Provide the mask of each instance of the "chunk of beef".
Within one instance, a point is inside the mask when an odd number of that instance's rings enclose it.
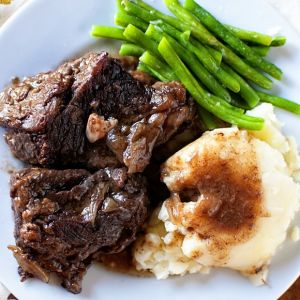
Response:
[[[32,168],[16,172],[11,179],[11,193],[15,218],[15,230],[16,246],[10,247],[19,263],[21,272],[24,276],[31,275],[48,282],[50,272],[54,272],[60,277],[65,288],[74,293],[81,292],[81,280],[91,260],[94,253],[116,253],[121,251],[132,242],[147,216],[148,201],[145,181],[142,175],[137,174],[129,175],[125,168],[108,168],[100,170],[93,174],[85,170],[55,170]]]
[[[199,119],[197,109],[197,105],[194,100],[190,97],[188,100],[189,113],[188,116],[179,128],[175,131],[171,138],[167,140],[162,144],[158,145],[153,152],[152,161],[156,164],[161,164],[167,159],[181,149],[187,145],[201,136],[205,129]],[[176,124],[172,127],[176,129]],[[149,167],[151,168],[151,164]]]
[[[24,161],[35,165],[60,167],[64,165],[77,165],[92,168],[104,167],[118,164],[127,166],[130,173],[143,171],[147,165],[154,147],[167,141],[189,117],[189,108],[186,100],[185,89],[178,83],[156,83],[152,86],[142,84],[123,69],[117,60],[109,57],[107,53],[90,53],[76,60],[65,63],[54,71],[30,77],[5,89],[0,95],[0,125],[7,127],[6,140],[15,156]],[[95,129],[87,125],[91,114],[98,115],[104,127],[97,127],[103,134],[98,136],[102,143],[93,144],[94,140],[89,140],[86,135],[86,131]],[[99,156],[91,158],[91,154]],[[109,128],[106,124],[113,124]],[[102,147],[97,151],[97,146]]]
[[[104,107],[103,114],[107,116],[111,113],[125,118],[129,111],[132,111],[131,115],[139,115],[147,109],[148,103],[144,100],[146,96],[144,87],[133,80],[129,74],[123,70],[115,60],[108,57],[107,53],[97,54],[92,53],[74,61],[68,62],[52,72],[42,74],[26,79],[22,82],[7,89],[0,96],[0,123],[9,128],[7,140],[14,154],[20,159],[33,164],[50,165],[77,161],[78,157],[83,156],[87,147],[87,141],[85,135],[86,122],[91,110],[100,110]],[[32,151],[25,151],[28,147]],[[133,103],[134,107],[130,108]]]

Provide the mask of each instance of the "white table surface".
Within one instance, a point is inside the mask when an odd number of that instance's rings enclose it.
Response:
[[[286,18],[298,31],[300,34],[300,0],[262,0],[270,3],[280,11],[282,15],[286,17]],[[27,1],[31,0],[12,0],[10,5],[6,5],[0,4],[0,26],[21,6]],[[10,293],[0,282],[0,300],[7,300]],[[243,1],[249,1],[247,0],[240,0]]]

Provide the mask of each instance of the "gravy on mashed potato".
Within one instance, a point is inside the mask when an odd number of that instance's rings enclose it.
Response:
[[[235,128],[227,128],[206,132],[203,136],[168,159],[162,168],[162,178],[172,194],[162,205],[159,212],[154,213],[150,221],[146,234],[137,241],[134,248],[134,257],[137,269],[149,270],[155,274],[157,278],[163,279],[171,275],[184,275],[185,273],[208,272],[211,267],[224,267],[237,270],[255,280],[258,285],[266,281],[267,267],[278,246],[285,240],[289,225],[299,207],[300,189],[295,177],[300,168],[299,159],[292,142],[282,134],[280,125],[275,116],[271,105],[263,104],[251,113],[267,118],[265,128],[260,132],[249,132]]]

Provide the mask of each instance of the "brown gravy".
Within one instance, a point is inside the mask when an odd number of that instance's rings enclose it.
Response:
[[[166,205],[173,223],[182,225],[189,231],[195,232],[203,239],[211,239],[211,251],[215,253],[221,253],[222,257],[226,257],[228,248],[232,245],[249,240],[256,231],[256,220],[265,214],[262,203],[261,180],[254,147],[249,137],[246,133],[240,131],[226,137],[222,132],[216,134],[212,137],[217,143],[206,143],[200,154],[196,154],[190,158],[188,163],[182,160],[180,154],[168,160],[164,167],[163,174],[170,176],[180,170],[189,170],[185,176],[176,178],[172,181],[173,192]],[[196,193],[203,199],[197,203],[192,211],[185,211],[182,194],[186,191]]]
[[[132,246],[129,246],[129,247],[122,251],[122,252],[114,254],[105,254],[99,253],[94,256],[94,261],[98,263],[105,268],[112,271],[125,274],[132,276],[139,277],[150,277],[154,275],[147,271],[138,271],[135,266],[133,260],[132,250]]]

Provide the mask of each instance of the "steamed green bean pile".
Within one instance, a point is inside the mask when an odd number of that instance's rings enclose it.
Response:
[[[166,82],[176,80],[180,81],[189,93],[199,105],[199,117],[209,130],[216,128],[218,123],[218,119],[245,129],[260,130],[264,123],[263,119],[246,115],[247,110],[252,109],[262,102],[267,102],[273,105],[300,115],[300,105],[289,100],[264,92],[264,90],[271,90],[273,85],[273,79],[280,80],[283,74],[279,67],[268,61],[265,57],[269,52],[271,48],[283,46],[286,41],[285,37],[279,36],[275,37],[257,32],[241,29],[227,24],[223,24],[194,0],[185,0],[183,5],[177,0],[164,0],[165,4],[173,16],[167,15],[163,13],[141,0],[117,0],[117,12],[115,16],[115,24],[119,27],[93,25],[91,33],[94,37],[110,38],[123,41],[119,53],[121,55],[135,56],[139,58],[138,70],[148,73],[159,80]]]

